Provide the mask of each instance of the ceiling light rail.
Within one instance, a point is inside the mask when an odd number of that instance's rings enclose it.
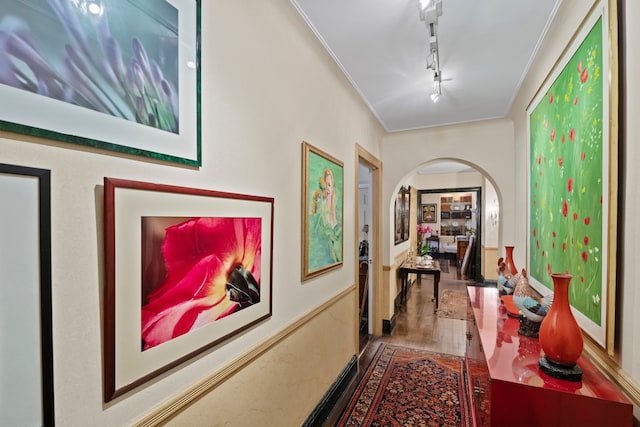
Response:
[[[437,33],[438,19],[442,14],[442,0],[418,0],[419,6],[419,13],[421,21],[424,21],[428,32],[429,52],[426,58],[427,70],[434,70],[434,92],[430,95],[431,99],[435,104],[441,95],[441,73],[439,61],[438,35]]]

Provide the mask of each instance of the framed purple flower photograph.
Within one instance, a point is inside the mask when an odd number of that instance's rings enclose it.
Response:
[[[200,142],[200,0],[157,1],[153,0],[0,0],[0,99],[0,129],[12,132],[196,166],[201,165]]]
[[[269,198],[115,179],[105,178],[104,186],[105,208],[106,279],[105,300],[105,401],[108,401],[271,316],[273,199]]]

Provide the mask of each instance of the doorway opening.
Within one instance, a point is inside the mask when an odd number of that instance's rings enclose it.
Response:
[[[355,240],[358,244],[356,257],[355,280],[357,284],[356,309],[357,316],[356,339],[358,354],[362,352],[368,343],[371,336],[382,334],[382,325],[381,304],[382,293],[381,286],[382,268],[381,261],[382,257],[380,241],[381,231],[381,161],[356,143],[357,155],[357,180],[358,184],[357,193]]]
[[[372,198],[371,193],[371,180],[372,170],[366,165],[361,162],[359,166],[358,191],[358,228],[360,231],[358,250],[358,316],[359,338],[359,349],[361,353],[373,332],[371,317],[371,288],[370,272],[371,258],[370,248],[371,244],[369,230],[371,226],[371,217],[372,209],[371,202]]]
[[[430,252],[432,256],[451,260],[456,264],[459,274],[470,280],[480,283],[485,282],[482,273],[482,252],[480,248],[483,230],[482,205],[482,187],[461,187],[459,188],[446,188],[422,190],[418,190],[417,213],[418,223],[429,226],[433,231],[426,243],[430,246]]]

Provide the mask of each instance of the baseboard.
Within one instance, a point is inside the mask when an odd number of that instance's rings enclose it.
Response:
[[[321,427],[330,415],[333,409],[350,384],[357,374],[357,357],[354,355],[323,397],[307,419],[302,425],[304,427]]]
[[[394,298],[394,312],[392,318],[389,320],[383,319],[382,331],[383,335],[389,335],[393,330],[395,326],[397,314],[402,306],[402,294],[400,293]],[[409,288],[413,285],[414,281],[410,281],[408,288]]]
[[[394,299],[394,315],[399,312],[399,311],[402,306],[402,293],[399,293]],[[410,287],[412,285],[409,285],[409,289]]]
[[[397,313],[396,311],[390,320],[383,319],[383,323],[382,328],[383,335],[390,335],[394,328],[395,328]]]

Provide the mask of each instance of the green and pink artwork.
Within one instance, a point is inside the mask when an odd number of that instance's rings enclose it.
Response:
[[[302,279],[305,280],[340,266],[343,261],[343,200],[344,190],[343,163],[326,153],[308,143],[304,142],[302,146],[303,150],[303,177],[302,242]]]
[[[530,276],[553,291],[552,273],[568,273],[573,275],[570,297],[571,305],[598,326],[602,326],[603,300],[605,291],[607,242],[602,228],[606,226],[607,192],[606,161],[608,148],[607,143],[603,86],[603,19],[600,17],[529,115],[530,140],[529,163],[529,244]]]

